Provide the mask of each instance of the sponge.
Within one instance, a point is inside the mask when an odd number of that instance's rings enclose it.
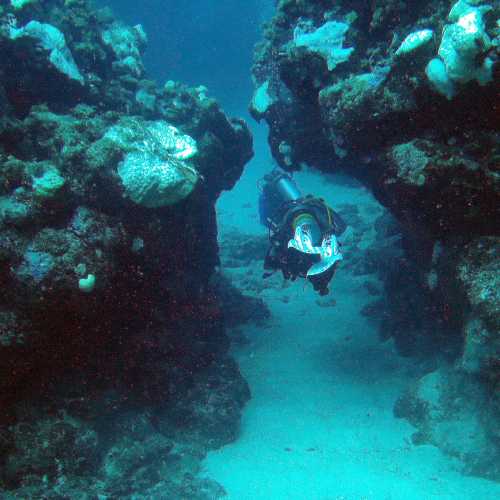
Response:
[[[459,0],[451,9],[449,18],[456,22],[445,27],[438,52],[439,58],[432,59],[426,69],[427,76],[437,91],[450,99],[456,94],[456,84],[465,84],[471,81],[475,80],[482,86],[493,80],[492,70],[494,62],[488,57],[483,57],[491,47],[491,40],[486,32],[482,13],[489,10],[488,6],[475,7],[464,0]]]
[[[433,58],[428,64],[426,68],[426,74],[433,87],[440,93],[450,99],[455,95],[455,86],[453,82],[450,78],[446,70],[446,67],[443,61],[439,58]]]
[[[96,279],[95,275],[91,274],[87,274],[89,275],[85,278],[83,278],[79,279],[79,288],[82,292],[87,293],[91,293],[95,287]]]

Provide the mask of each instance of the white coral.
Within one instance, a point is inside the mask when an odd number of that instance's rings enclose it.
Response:
[[[454,22],[445,26],[437,57],[430,61],[426,69],[429,80],[438,91],[450,99],[454,96],[457,90],[456,86],[475,80],[482,86],[492,81],[493,60],[488,57],[484,57],[493,44],[485,30],[485,25],[482,14],[489,11],[491,7],[486,5],[477,7],[469,0],[460,0],[453,5],[448,18]]]
[[[349,28],[349,25],[341,22],[333,21],[329,21],[312,32],[307,32],[301,26],[297,26],[294,31],[293,37],[293,41],[296,47],[305,47],[308,51],[316,53],[323,57],[327,63],[328,70],[331,71],[335,69],[337,65],[348,60],[355,48],[343,48],[343,44],[345,35]]]
[[[40,44],[43,49],[49,51],[49,59],[53,66],[59,71],[67,76],[71,79],[75,80],[82,84],[84,83],[84,79],[78,68],[68,47],[63,33],[58,29],[52,25],[35,21],[30,21],[27,25],[18,29],[14,26],[10,27],[9,37],[13,40],[26,37],[34,39]]]
[[[127,196],[137,204],[150,208],[155,208],[174,204],[187,197],[193,190],[200,176],[190,161],[197,153],[196,141],[188,135],[182,133],[175,127],[163,121],[143,122],[132,122],[120,124],[113,127],[105,134],[105,138],[127,153],[118,167],[118,173]]]

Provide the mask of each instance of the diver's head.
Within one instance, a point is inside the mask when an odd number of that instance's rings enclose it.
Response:
[[[310,239],[313,246],[317,246],[321,245],[322,239],[322,233],[319,225],[315,217],[310,213],[306,211],[300,213],[293,219],[292,224],[292,229],[295,234],[300,226],[302,234],[307,234]]]

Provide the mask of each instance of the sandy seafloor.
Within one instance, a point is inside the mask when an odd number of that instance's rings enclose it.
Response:
[[[246,345],[235,345],[232,350],[252,391],[252,398],[244,410],[239,440],[209,454],[204,463],[204,474],[223,484],[230,500],[381,500],[464,499],[490,500],[500,498],[500,485],[480,478],[461,475],[459,463],[430,445],[415,446],[411,443],[412,425],[393,416],[393,405],[402,389],[415,374],[414,361],[398,356],[391,342],[381,343],[375,327],[359,311],[372,300],[363,284],[368,276],[355,276],[341,267],[335,276],[330,297],[337,301],[333,307],[320,307],[313,289],[299,281],[285,288],[280,277],[272,278],[273,287],[259,293],[271,310],[272,318],[266,328],[249,325],[239,329],[249,341]],[[258,225],[256,180],[272,166],[263,127],[254,126],[256,155],[233,191],[224,194],[218,204],[220,240],[235,228],[247,234],[264,234],[265,229]],[[342,181],[340,177],[326,177],[314,172],[304,172],[295,175],[301,190],[323,196],[333,206],[343,203],[356,204],[365,221],[373,221],[384,210],[367,190]],[[237,287],[250,294],[249,276],[258,280],[262,272],[260,262],[247,268],[225,270]],[[368,246],[374,234],[367,230],[364,243]]]

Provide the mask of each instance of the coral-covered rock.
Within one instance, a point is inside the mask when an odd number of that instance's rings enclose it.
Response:
[[[102,32],[102,40],[113,52],[117,60],[112,67],[116,71],[129,72],[139,78],[144,72],[144,68],[142,62],[142,54],[147,42],[147,38],[140,24],[132,28],[115,21],[109,28]]]
[[[458,371],[451,371],[442,368],[423,377],[400,397],[395,406],[395,415],[409,420],[419,430],[411,437],[415,445],[430,443],[440,447],[445,452],[460,459],[465,465],[464,472],[482,475],[498,480],[500,476],[498,461],[497,431],[492,423],[496,421],[496,409],[488,403],[489,395],[479,380],[470,377]]]
[[[124,438],[111,447],[104,458],[102,469],[110,488],[115,495],[122,495],[130,492],[130,487],[128,483],[131,479],[134,483],[141,482],[143,489],[149,482],[149,487],[160,481],[161,471],[157,469],[157,463],[160,459],[169,460],[169,454],[174,446],[172,441],[159,434],[147,437],[143,441],[133,440],[127,437]]]
[[[194,89],[173,81],[161,88],[145,78],[142,56],[147,39],[140,26],[130,28],[116,21],[107,10],[96,10],[88,0],[1,3],[0,12],[0,246],[0,394],[0,496],[24,498],[219,498],[224,491],[215,483],[197,478],[200,462],[207,450],[237,436],[241,409],[249,397],[248,388],[228,354],[229,340],[225,334],[220,296],[209,281],[218,261],[215,203],[222,190],[232,188],[253,153],[251,135],[244,121],[227,117],[202,86]],[[190,415],[190,425],[181,430],[165,416],[177,408]],[[210,391],[202,384],[204,369],[214,384]],[[155,430],[161,425],[172,438],[166,438]],[[126,414],[134,425],[121,425]]]
[[[463,353],[459,362],[460,366],[468,372],[484,377],[492,383],[495,388],[500,388],[500,340],[498,334],[500,330],[500,294],[499,282],[500,278],[499,237],[489,237],[476,239],[457,252],[456,263],[451,276],[444,273],[449,269],[443,270],[442,277],[445,293],[451,293],[452,288],[460,295],[459,301],[464,307],[464,327],[463,331],[464,345]]]
[[[390,313],[383,326],[387,334],[393,337],[400,352],[429,359],[436,355],[447,360],[446,366],[420,379],[402,395],[395,408],[396,414],[409,420],[418,430],[414,437],[416,444],[432,443],[448,453],[461,459],[467,472],[498,479],[499,471],[496,466],[500,452],[497,429],[493,422],[498,421],[500,376],[500,346],[497,333],[499,329],[498,262],[498,237],[481,237],[465,245],[459,240],[448,248],[436,243],[433,253],[432,264],[425,278],[414,263],[411,273],[394,273],[386,283]],[[411,309],[418,309],[419,314],[414,316],[407,314]]]
[[[434,239],[441,239],[456,235],[492,234],[499,229],[497,215],[498,203],[500,199],[500,185],[493,165],[483,161],[478,161],[461,154],[460,148],[423,140],[415,140],[393,146],[387,153],[385,162],[386,168],[376,180],[376,191],[398,218],[417,232],[422,232]]]
[[[409,89],[405,89],[395,78],[388,75],[391,70],[390,66],[384,65],[376,67],[371,71],[350,76],[322,89],[319,93],[319,101],[322,118],[327,126],[328,136],[337,155],[342,158],[347,156],[349,148],[368,150],[387,139],[393,132],[397,120],[402,116],[415,108],[415,101]],[[376,127],[378,134],[372,134],[368,132]]]
[[[27,39],[31,39],[34,45],[40,45],[42,49],[48,52],[48,62],[58,71],[70,79],[79,82],[83,85],[83,78],[75,62],[71,53],[66,44],[65,38],[63,34],[60,30],[49,24],[41,23],[37,21],[30,21],[27,25],[20,28],[11,27],[9,35],[11,40]]]
[[[233,285],[228,277],[222,274],[214,276],[214,282],[217,293],[221,301],[225,324],[228,328],[237,326],[243,323],[252,322],[258,325],[264,325],[270,317],[270,312],[266,304],[262,299],[243,294]]]
[[[198,443],[214,448],[218,448],[236,439],[239,431],[239,426],[234,424],[239,420],[241,408],[250,398],[250,392],[247,384],[241,377],[234,361],[228,358],[221,364],[211,366],[202,372],[195,376],[193,385],[179,398],[177,402],[159,415],[158,423],[162,432],[173,433],[179,436],[196,434]]]
[[[441,373],[443,391],[465,399],[478,388],[478,398],[465,406],[464,414],[455,411],[450,430],[463,418],[467,428],[477,430],[478,441],[464,439],[463,447],[459,442],[448,444],[444,437],[445,424],[425,439],[466,461],[468,470],[495,478],[498,472],[493,464],[499,455],[488,422],[500,419],[498,398],[493,395],[498,386],[498,325],[490,323],[498,312],[494,260],[498,243],[500,186],[498,182],[499,147],[498,136],[498,26],[494,25],[500,14],[499,3],[465,0],[452,2],[425,0],[359,2],[351,0],[334,1],[278,1],[275,15],[264,31],[264,40],[256,47],[253,71],[255,90],[250,110],[256,119],[265,119],[269,127],[269,143],[275,160],[286,170],[300,169],[304,163],[325,171],[342,169],[361,180],[392,213],[400,224],[402,246],[385,245],[383,237],[359,259],[355,233],[352,257],[346,264],[358,275],[378,272],[384,283],[384,295],[364,311],[369,316],[380,320],[382,339],[392,337],[400,354],[420,357],[435,366],[445,360],[451,367]],[[331,22],[348,25],[342,47],[355,49],[341,64],[328,63],[322,51],[329,41],[319,36]],[[340,49],[340,37],[331,37],[331,48]],[[472,450],[483,441],[487,444],[484,454]],[[302,47],[295,47],[298,36],[305,36]],[[379,255],[389,256],[381,263]],[[463,394],[459,381],[464,380]]]
[[[49,419],[39,420],[32,424],[22,423],[15,425],[11,430],[14,440],[13,444],[14,452],[8,456],[5,465],[2,469],[2,480],[11,485],[19,485],[25,476],[40,476],[52,480],[63,474],[78,474],[95,471],[99,458],[97,433],[89,426],[71,419]]]

